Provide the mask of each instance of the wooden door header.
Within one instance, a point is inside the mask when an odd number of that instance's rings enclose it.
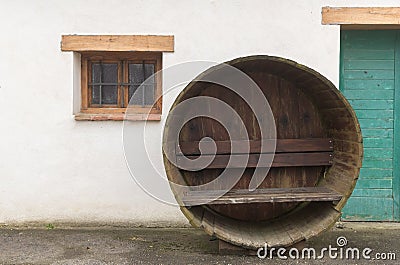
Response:
[[[400,28],[400,7],[322,7],[322,24],[325,25],[377,25],[378,28]]]

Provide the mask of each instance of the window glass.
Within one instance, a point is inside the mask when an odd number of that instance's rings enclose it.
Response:
[[[131,99],[130,104],[137,105],[152,105],[154,102],[155,87],[154,76],[151,76],[154,74],[155,70],[154,64],[142,63],[141,64],[137,63],[129,63],[128,66],[129,78],[128,83],[129,81],[129,99]],[[143,86],[139,86],[150,76],[151,78],[145,82]]]
[[[92,63],[92,104],[109,105],[116,105],[118,102],[118,63]]]

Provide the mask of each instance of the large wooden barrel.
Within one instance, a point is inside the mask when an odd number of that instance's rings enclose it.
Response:
[[[276,129],[275,156],[268,173],[255,191],[247,189],[254,170],[259,166],[252,159],[257,160],[258,144],[272,139],[262,139],[252,108],[238,95],[222,85],[193,81],[182,91],[173,104],[171,110],[186,100],[202,96],[209,96],[225,102],[237,112],[245,126],[248,139],[244,142],[250,145],[250,155],[247,166],[242,171],[240,179],[228,193],[212,202],[201,203],[202,199],[210,195],[213,191],[198,191],[194,194],[182,193],[176,189],[172,189],[183,213],[193,226],[203,228],[207,233],[227,242],[247,248],[254,249],[264,246],[288,246],[316,235],[332,227],[341,215],[341,210],[355,187],[361,165],[363,152],[361,130],[355,114],[350,105],[337,88],[328,80],[317,72],[305,66],[284,58],[265,56],[251,56],[228,61],[227,65],[234,67],[245,73],[258,85],[269,104],[273,115]],[[223,151],[230,140],[228,133],[219,122],[205,117],[199,117],[188,120],[180,130],[178,135],[171,136],[171,131],[176,125],[173,121],[176,115],[168,115],[164,131],[163,146],[164,163],[168,179],[174,183],[191,186],[207,183],[219,176],[224,170],[223,156],[241,155]],[[173,160],[178,161],[180,156],[196,158],[201,153],[197,145],[206,136],[215,140],[217,150],[213,163],[199,170],[181,169]],[[206,71],[202,76],[216,74],[224,66],[216,66]],[[173,144],[165,145],[170,140],[177,139],[176,145],[183,148],[179,153]],[[165,153],[175,154],[172,159]]]

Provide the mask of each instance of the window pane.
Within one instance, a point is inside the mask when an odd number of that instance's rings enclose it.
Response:
[[[129,83],[140,84],[144,81],[144,75],[143,68],[143,64],[129,64]]]
[[[101,63],[103,64],[97,63],[93,63],[92,66],[92,82],[95,83],[117,83],[118,79],[118,64],[114,63]]]
[[[155,100],[154,97],[154,84],[147,84],[149,85],[145,85],[144,96],[144,104],[147,105],[153,105]]]
[[[145,64],[146,79],[153,75],[154,73],[154,64]],[[154,76],[150,79],[149,80],[149,81],[154,83]]]
[[[154,75],[155,69],[155,65],[153,64],[145,64],[145,72],[147,81],[146,84],[144,94],[144,104],[147,105],[153,105],[155,101],[155,79]]]
[[[101,68],[100,64],[99,64],[95,63],[97,64],[92,64],[92,82],[95,83],[100,83],[101,81],[101,77],[102,79],[101,74],[102,76],[101,72]]]
[[[141,64],[133,63],[129,65],[129,81],[132,85],[129,86],[129,98],[132,99],[129,103],[136,105],[153,105],[155,99],[154,98],[155,88],[154,81],[154,77],[151,77],[139,90],[139,85],[141,84],[148,78],[154,74],[155,68],[154,64]]]
[[[103,83],[117,83],[118,81],[118,65],[116,64],[103,64]]]
[[[129,104],[138,105],[142,105],[143,101],[143,91],[144,91],[143,87],[141,87],[137,85],[131,85],[133,86],[129,86],[129,97],[130,99]]]
[[[104,85],[106,86],[102,86],[102,104],[109,104],[116,105],[118,101],[117,96],[117,86]]]
[[[99,86],[101,85],[94,85],[92,89],[92,104],[100,104],[117,105],[118,100],[117,99],[117,86],[105,85]]]
[[[118,71],[118,63],[92,63],[92,83],[95,83],[92,87],[92,104],[103,104],[116,105],[118,102],[117,93]],[[110,83],[114,84],[116,85],[110,85]]]
[[[100,86],[96,85],[94,86],[92,86],[92,101],[91,99],[92,104],[100,104]]]

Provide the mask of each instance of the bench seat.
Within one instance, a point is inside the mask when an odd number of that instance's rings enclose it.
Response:
[[[336,203],[341,200],[342,195],[331,189],[324,187],[299,187],[297,188],[280,188],[258,189],[251,191],[243,189],[237,189],[231,190],[221,197],[210,202],[211,199],[215,197],[215,193],[221,192],[216,190],[190,191],[183,195],[182,202],[186,205],[217,204],[230,204],[265,203],[299,202],[324,201],[330,201]]]

